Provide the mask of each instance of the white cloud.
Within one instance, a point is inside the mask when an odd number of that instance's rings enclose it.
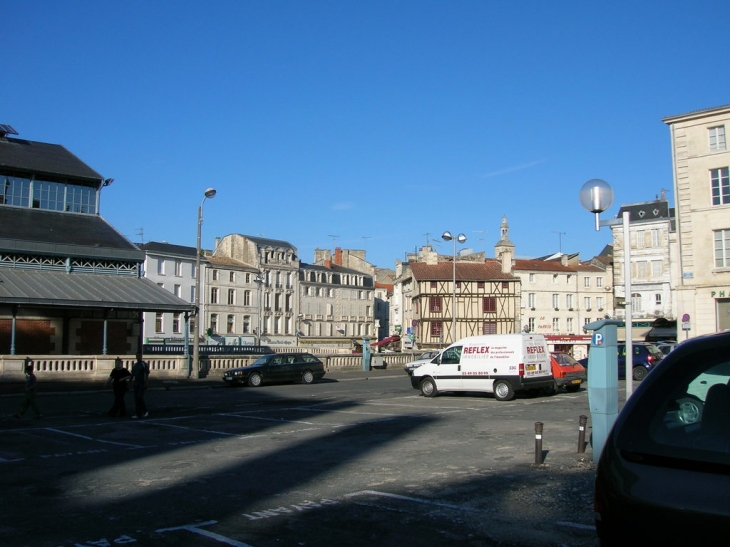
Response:
[[[522,170],[528,169],[536,165],[539,165],[549,160],[546,159],[539,160],[516,166],[507,168],[489,173],[483,175],[483,178],[488,178]]]

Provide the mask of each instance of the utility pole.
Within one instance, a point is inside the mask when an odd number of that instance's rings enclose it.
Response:
[[[553,233],[557,233],[559,237],[559,253],[562,254],[562,235],[566,235],[566,232],[554,231],[553,232]]]

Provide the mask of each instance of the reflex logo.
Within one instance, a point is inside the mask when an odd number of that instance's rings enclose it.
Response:
[[[468,354],[484,354],[489,353],[490,346],[468,346],[463,349],[463,353]]]

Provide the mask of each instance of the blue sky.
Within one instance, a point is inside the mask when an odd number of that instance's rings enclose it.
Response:
[[[290,241],[304,262],[312,262],[315,248],[366,249],[369,262],[386,269],[429,240],[446,255],[454,248],[439,237],[446,230],[467,235],[467,247],[493,255],[502,216],[507,216],[517,257],[537,257],[562,250],[589,259],[610,242],[610,230],[595,231],[593,217],[578,203],[578,189],[590,178],[604,178],[615,190],[614,204],[604,217],[615,216],[621,204],[650,201],[664,190],[674,206],[669,133],[663,117],[730,103],[729,51],[723,25],[730,21],[730,2],[722,1],[366,1],[127,0],[123,1],[25,0],[0,3],[2,30],[0,122],[12,125],[25,139],[62,144],[114,184],[102,190],[102,215],[132,241],[160,241],[195,246],[198,208],[206,188],[215,187],[219,194],[204,204],[203,247],[212,248],[216,236],[238,233]]]

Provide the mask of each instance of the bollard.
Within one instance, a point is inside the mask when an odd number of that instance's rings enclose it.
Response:
[[[535,465],[542,465],[542,442],[543,422],[535,422]]]
[[[579,418],[579,430],[578,445],[578,449],[577,453],[580,454],[585,453],[585,432],[587,421],[587,416],[581,415]]]

